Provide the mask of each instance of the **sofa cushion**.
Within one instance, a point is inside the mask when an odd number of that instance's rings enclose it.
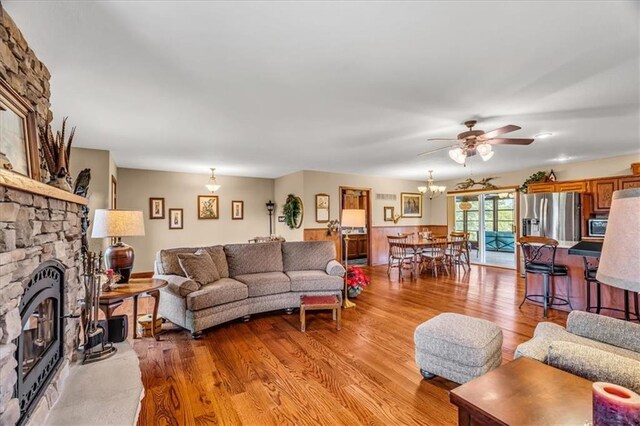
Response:
[[[196,247],[188,247],[186,248],[180,248],[164,249],[159,251],[156,256],[156,266],[158,273],[165,275],[172,275],[185,276],[184,272],[180,266],[177,256],[179,254],[193,254],[200,249]]]
[[[166,289],[174,294],[179,296],[184,297],[191,293],[200,289],[201,287],[199,284],[186,277],[179,276],[175,275],[169,275],[155,274],[153,278],[165,280],[168,282]]]
[[[202,249],[193,254],[181,253],[177,255],[179,263],[186,277],[192,280],[202,286],[219,280],[220,276],[214,263],[211,257],[206,250]]]
[[[573,334],[636,352],[640,352],[640,324],[636,324],[631,322],[592,313],[579,311],[572,311],[569,315],[567,321],[567,331]]]
[[[195,311],[248,298],[248,290],[247,286],[236,280],[228,278],[223,278],[215,282],[204,286],[199,290],[188,294],[186,298],[187,306],[189,310]]]
[[[291,283],[288,276],[281,272],[266,272],[262,273],[258,273],[238,275],[233,278],[245,284],[248,288],[248,293],[249,297],[253,297],[274,294],[287,292],[291,291]],[[262,245],[267,243],[261,243],[253,245]]]
[[[302,271],[289,271],[285,273],[291,279],[291,291],[311,291],[334,290],[340,290],[343,288],[344,282],[343,278],[336,276],[328,275],[325,271],[307,270]]]
[[[336,258],[336,253],[335,244],[331,241],[299,241],[295,242],[286,242],[282,244],[283,263],[284,271],[321,270],[325,270],[328,263]]]
[[[640,362],[635,360],[603,350],[580,344],[562,341],[555,341],[549,346],[547,360],[548,364],[552,366],[595,382],[603,382],[614,383],[640,393]]]
[[[216,266],[216,267],[221,278],[229,278],[229,270],[225,253],[223,245],[217,245],[215,246],[210,246],[205,248],[211,257]]]
[[[226,255],[229,268],[229,275],[234,278],[240,275],[242,275],[271,272],[283,272],[283,267],[281,246],[281,242],[268,242],[270,243],[248,244],[235,244],[225,245],[224,250]]]

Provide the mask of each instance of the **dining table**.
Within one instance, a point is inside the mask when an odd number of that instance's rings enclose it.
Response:
[[[439,238],[435,237],[430,238],[424,237],[412,237],[414,238],[409,238],[403,241],[398,241],[391,243],[404,248],[409,249],[413,251],[413,253],[418,253],[423,250],[431,247],[436,244],[440,244],[444,242],[449,246],[456,242],[460,242],[460,240],[453,239],[449,237],[443,237]],[[414,276],[418,276],[419,272],[418,268],[419,266],[418,262],[413,262],[414,266]],[[467,252],[467,254],[467,260],[469,257]]]

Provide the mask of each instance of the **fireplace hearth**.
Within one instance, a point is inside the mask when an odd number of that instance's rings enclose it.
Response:
[[[57,260],[48,260],[38,266],[30,277],[19,306],[22,330],[16,341],[17,379],[15,391],[15,397],[19,399],[20,413],[19,424],[24,424],[50,381],[61,364],[64,356],[64,296],[63,287],[65,280],[65,266]]]

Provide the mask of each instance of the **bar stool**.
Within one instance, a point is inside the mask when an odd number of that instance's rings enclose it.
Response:
[[[633,297],[635,316],[636,320],[640,321],[640,306],[638,293],[633,293],[628,290],[624,290],[624,310],[614,308],[602,307],[601,300],[601,287],[602,283],[596,279],[596,276],[598,268],[596,264],[591,263],[585,255],[583,258],[585,267],[584,271],[584,275],[586,283],[586,294],[587,302],[586,311],[591,312],[592,309],[595,309],[595,313],[599,314],[602,309],[624,313],[624,318],[627,322],[631,320],[630,305],[629,296]],[[591,284],[596,284],[596,307],[591,306]]]
[[[521,245],[525,263],[525,296],[519,307],[520,309],[527,300],[536,303],[543,303],[543,318],[547,317],[548,306],[561,306],[568,305],[571,310],[573,310],[569,297],[569,272],[567,266],[563,265],[556,265],[555,259],[558,242],[554,239],[543,237],[522,237],[518,241]],[[563,276],[567,277],[567,297],[566,299],[550,295],[549,289],[550,277]],[[543,288],[544,294],[529,294],[527,276],[529,273],[534,274],[539,274],[543,276]],[[542,302],[534,299],[535,298],[542,298]]]

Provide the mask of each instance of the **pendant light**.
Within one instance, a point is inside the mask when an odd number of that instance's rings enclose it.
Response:
[[[211,168],[211,177],[210,177],[208,182],[205,186],[209,192],[214,193],[221,188],[221,185],[217,184],[216,178],[215,175],[215,168]]]

